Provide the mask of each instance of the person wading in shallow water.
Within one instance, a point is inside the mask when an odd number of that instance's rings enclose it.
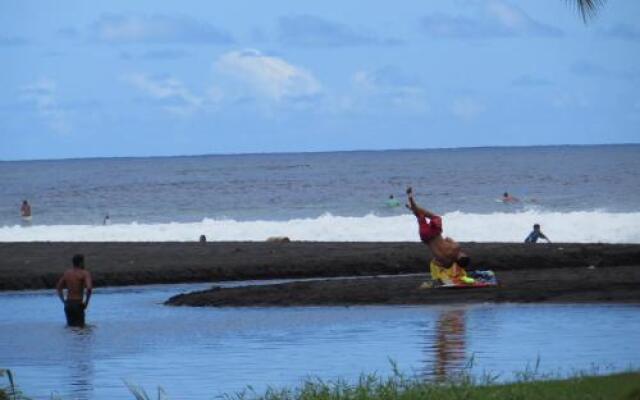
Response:
[[[72,259],[73,267],[64,272],[63,276],[59,280],[56,287],[58,295],[64,305],[64,309],[68,326],[76,326],[81,327],[85,325],[85,311],[88,307],[93,288],[91,274],[84,269],[84,256],[81,254],[75,254]],[[63,294],[65,287],[67,290],[66,300]],[[86,301],[85,298],[85,291],[86,293]]]
[[[24,223],[29,224],[31,221],[32,217],[32,213],[31,206],[28,202],[27,200],[23,200],[20,211],[23,222]]]

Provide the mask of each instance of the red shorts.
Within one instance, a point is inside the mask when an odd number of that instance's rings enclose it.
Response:
[[[442,220],[440,216],[434,216],[427,221],[427,218],[424,216],[418,216],[419,232],[421,240],[425,243],[438,236],[442,234]]]

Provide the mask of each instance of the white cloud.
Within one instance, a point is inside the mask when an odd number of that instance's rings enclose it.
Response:
[[[513,30],[520,30],[527,26],[530,18],[527,16],[520,10],[501,2],[493,1],[488,4],[488,11],[504,26]]]
[[[354,29],[347,25],[312,15],[293,15],[279,18],[278,22],[279,34],[279,39],[286,44],[296,46],[321,46],[332,47],[355,46],[386,46],[399,44],[400,40],[392,38],[382,38],[375,34],[363,32]]]
[[[518,7],[501,0],[481,1],[481,11],[471,16],[455,16],[443,14],[435,14],[423,17],[421,23],[423,30],[428,34],[435,37],[452,38],[504,38],[518,36],[526,36],[559,37],[563,35],[562,30],[535,20]]]
[[[29,41],[26,39],[22,37],[16,36],[9,36],[0,34],[0,46],[21,46],[28,45]]]
[[[162,104],[162,108],[174,114],[185,116],[190,114],[200,109],[204,106],[205,100],[203,97],[193,94],[180,80],[170,77],[150,77],[144,74],[132,74],[124,77],[124,80],[153,99],[158,101]]]
[[[68,117],[68,113],[60,107],[57,98],[57,86],[56,82],[48,78],[42,78],[32,83],[24,86],[20,90],[21,98],[26,101],[34,105],[38,113],[47,123],[51,129],[59,133],[66,133],[70,132],[71,128]]]
[[[393,67],[386,67],[373,71],[368,71],[362,70],[355,73],[352,80],[356,88],[360,93],[359,103],[367,103],[372,107],[377,102],[378,106],[385,107],[392,106],[400,110],[421,113],[427,111],[428,107],[424,89],[415,78],[410,77]]]
[[[150,15],[152,16],[141,15],[104,14],[90,27],[90,35],[94,40],[107,43],[168,43],[223,44],[232,43],[231,35],[205,22],[184,16]]]
[[[545,36],[561,36],[562,32],[557,28],[536,21],[521,9],[504,1],[498,0],[492,0],[487,5],[487,11],[491,17],[495,18],[500,25],[508,32],[515,34],[527,34]]]
[[[452,114],[457,117],[465,120],[469,120],[474,118],[486,110],[486,107],[479,101],[471,97],[462,97],[454,100],[451,109]]]
[[[268,100],[263,105],[275,104],[298,108],[306,108],[309,102],[315,102],[317,97],[321,92],[321,85],[312,74],[301,68],[288,63],[280,58],[263,55],[256,50],[228,52],[219,57],[214,65],[217,73],[215,85],[201,84],[195,91],[190,89],[180,80],[174,77],[161,77],[138,73],[123,76],[123,80],[144,94],[157,105],[167,111],[180,116],[189,116],[197,112],[205,112],[224,103],[235,104],[255,99]],[[239,87],[239,93],[233,93]],[[273,111],[267,107],[266,112]]]
[[[640,41],[640,26],[636,26],[622,23],[618,23],[618,24],[611,26],[605,30],[601,31],[601,35],[610,38],[620,39],[632,41]]]
[[[551,98],[551,102],[552,106],[558,109],[579,108],[587,108],[591,105],[588,99],[583,93],[570,93],[565,92],[561,93],[558,93]]]
[[[311,73],[300,67],[293,65],[278,57],[264,55],[256,50],[245,50],[243,51],[234,51],[224,54],[215,62],[214,66],[217,71],[233,79],[245,87],[251,92],[261,97],[276,101],[291,100],[319,95],[322,89],[320,83]]]

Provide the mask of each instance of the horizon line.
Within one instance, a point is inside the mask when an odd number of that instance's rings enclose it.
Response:
[[[11,162],[61,161],[82,160],[130,159],[163,158],[214,157],[237,156],[287,155],[302,154],[350,153],[396,152],[443,150],[505,149],[533,148],[572,147],[604,147],[627,146],[640,146],[640,142],[628,142],[624,143],[579,144],[548,144],[526,145],[495,145],[473,146],[449,147],[415,148],[365,149],[337,150],[285,151],[261,152],[239,152],[217,153],[184,154],[164,155],[139,155],[105,156],[69,157],[51,158],[9,159],[0,159],[0,163]]]

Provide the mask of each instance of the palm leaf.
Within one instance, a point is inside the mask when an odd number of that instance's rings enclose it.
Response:
[[[600,8],[607,0],[564,0],[570,2],[574,2],[577,8],[581,15],[584,22],[587,23],[589,19],[593,18],[597,12],[598,8]]]

